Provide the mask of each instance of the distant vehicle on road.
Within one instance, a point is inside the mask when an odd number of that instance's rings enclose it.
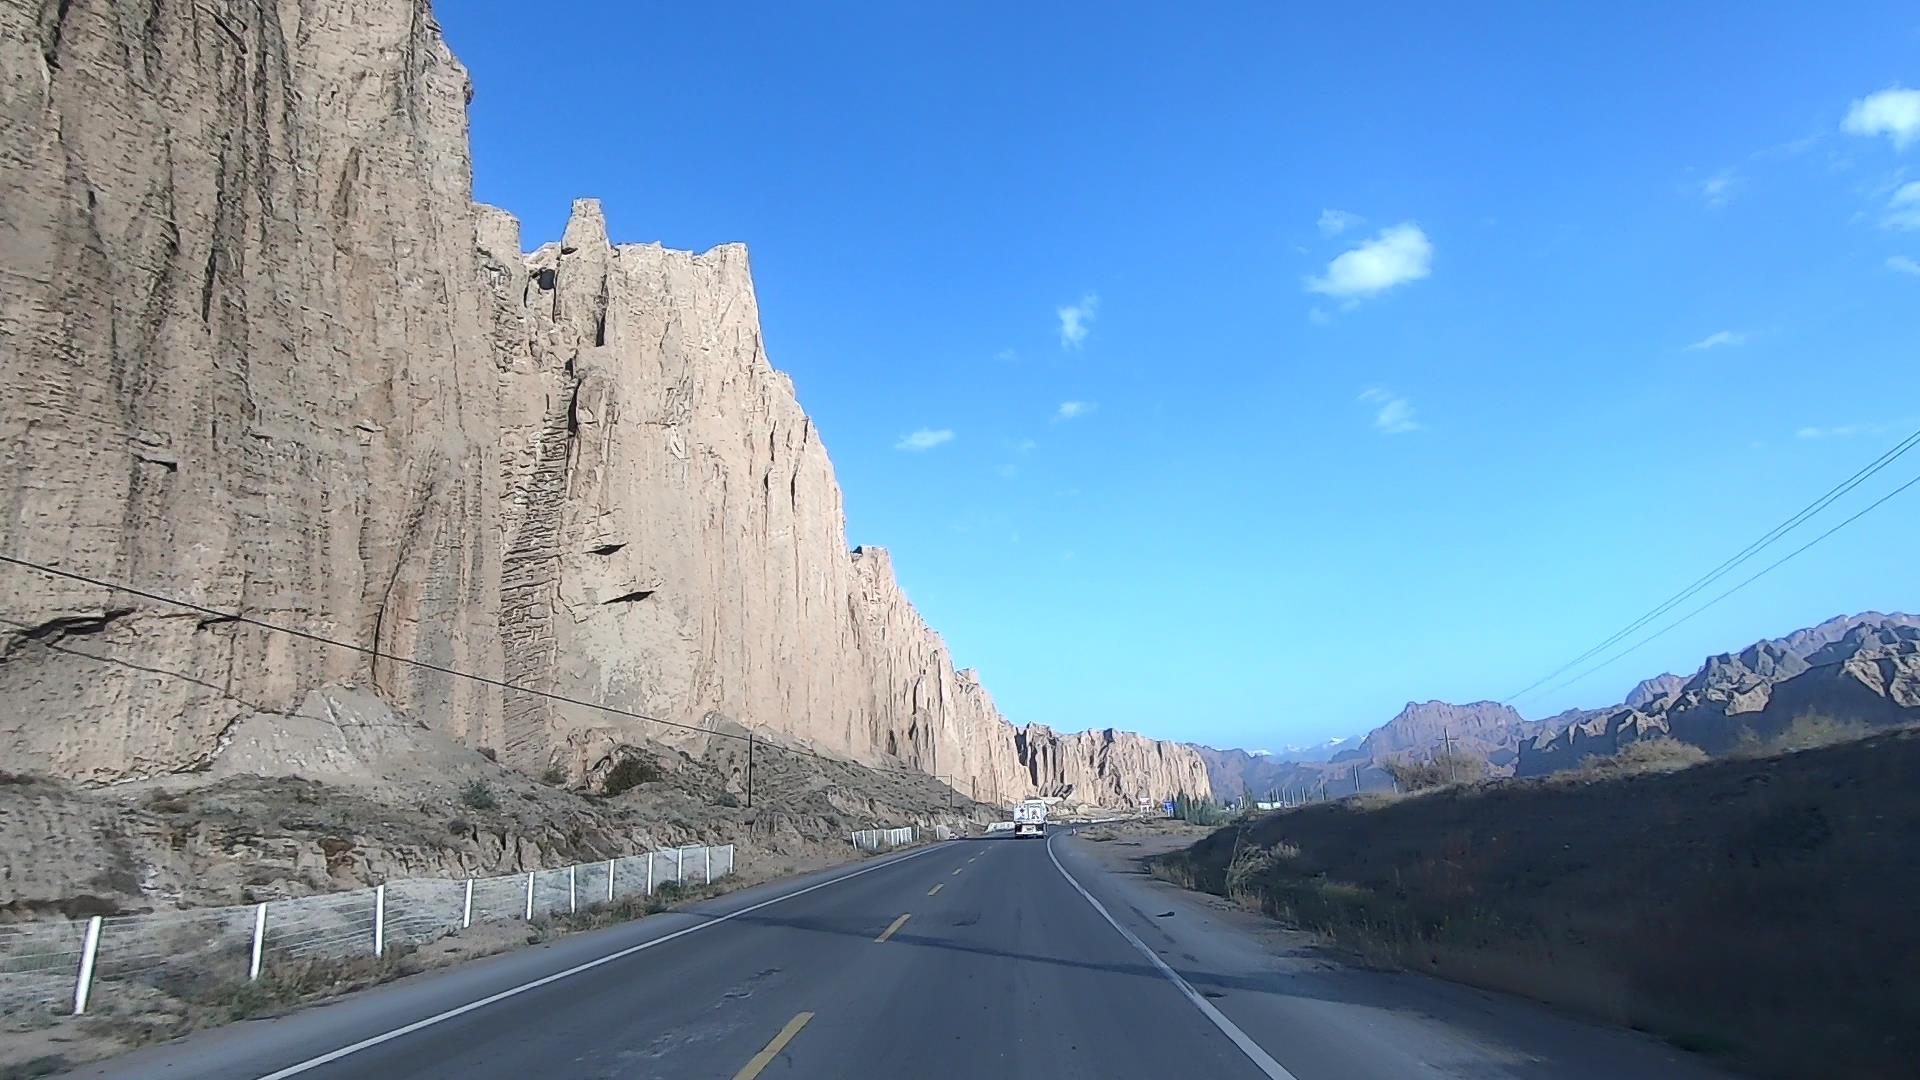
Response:
[[[1044,837],[1046,832],[1046,824],[1048,808],[1046,802],[1040,799],[1031,799],[1021,802],[1013,810],[1014,834],[1016,838],[1029,836]]]

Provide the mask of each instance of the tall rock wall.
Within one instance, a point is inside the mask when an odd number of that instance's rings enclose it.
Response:
[[[471,204],[465,111],[468,82],[424,6],[400,0],[279,0],[133,8],[102,0],[46,5],[0,1],[0,334],[4,334],[0,551],[421,660],[691,725],[723,717],[843,755],[934,771],[989,799],[1059,791],[1112,803],[1205,789],[1205,771],[1191,751],[1126,733],[1015,730],[904,598],[883,550],[847,550],[840,491],[819,435],[764,352],[745,248],[730,244],[702,254],[611,243],[597,203],[578,202],[562,240],[526,253],[511,215]],[[226,726],[256,708],[287,710],[322,682],[365,683],[414,717],[533,767],[584,733],[627,739],[662,730],[631,717],[554,702],[6,566],[0,602],[0,742],[13,766],[98,781],[194,767],[218,753]]]

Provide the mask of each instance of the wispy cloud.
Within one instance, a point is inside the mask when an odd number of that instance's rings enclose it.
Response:
[[[1038,444],[1034,439],[1028,438],[1007,440],[1007,447],[1017,453],[1026,454],[1037,448]]]
[[[1079,349],[1089,333],[1098,311],[1100,297],[1090,292],[1081,297],[1078,303],[1059,307],[1055,310],[1059,321],[1059,337],[1062,349]]]
[[[1889,270],[1899,273],[1920,276],[1920,262],[1911,257],[1904,255],[1896,255],[1886,258],[1885,265]]]
[[[1016,350],[1012,348],[1004,348],[995,353],[995,359],[1004,362],[1011,362],[1018,359],[1018,354]]]
[[[1365,219],[1359,215],[1336,209],[1323,209],[1317,220],[1317,228],[1324,236],[1336,236],[1349,229],[1362,225]]]
[[[952,441],[956,435],[951,429],[929,429],[923,428],[901,437],[894,446],[898,451],[922,452]]]
[[[1308,319],[1311,324],[1318,326],[1328,325],[1332,319],[1331,314],[1323,308],[1316,305],[1308,311]]]
[[[1796,430],[1796,437],[1811,440],[1815,439],[1848,438],[1857,436],[1882,434],[1890,430],[1890,426],[1884,423],[1853,423],[1828,427],[1812,426],[1803,427]]]
[[[1421,229],[1412,222],[1384,228],[1372,239],[1334,258],[1321,276],[1306,279],[1306,289],[1311,292],[1346,299],[1356,300],[1376,295],[1400,284],[1425,278],[1430,274],[1433,246]]]
[[[1686,346],[1687,351],[1705,351],[1719,348],[1740,346],[1748,340],[1745,333],[1729,330],[1720,330]]]
[[[1083,401],[1071,400],[1060,403],[1054,416],[1054,420],[1072,420],[1086,415],[1098,408],[1097,403]]]
[[[1889,200],[1881,225],[1886,228],[1901,230],[1920,230],[1920,181],[1910,181],[1895,190]]]
[[[1001,465],[996,468],[996,474],[1003,478],[1012,478],[1019,473],[1019,466],[1011,463],[1007,463]]]
[[[1386,434],[1399,434],[1420,430],[1422,425],[1417,421],[1414,408],[1408,399],[1378,387],[1364,389],[1358,396],[1358,401],[1376,406],[1373,427]]]
[[[1895,85],[1854,101],[1842,123],[1842,130],[1850,134],[1871,137],[1885,135],[1891,140],[1895,148],[1903,151],[1920,137],[1920,91]]]
[[[1743,182],[1741,177],[1731,169],[1725,169],[1698,184],[1699,193],[1709,208],[1718,210],[1725,207],[1731,199],[1735,191]]]

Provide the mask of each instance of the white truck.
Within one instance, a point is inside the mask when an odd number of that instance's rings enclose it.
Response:
[[[1046,832],[1047,803],[1040,799],[1028,799],[1016,805],[1013,810],[1014,834],[1016,838],[1031,836],[1044,837]]]

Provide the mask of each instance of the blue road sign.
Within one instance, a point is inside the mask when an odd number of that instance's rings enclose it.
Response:
[[[1165,815],[1170,816],[1174,814],[1176,806],[1174,800],[1165,800],[1163,803],[1163,811]]]

